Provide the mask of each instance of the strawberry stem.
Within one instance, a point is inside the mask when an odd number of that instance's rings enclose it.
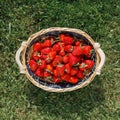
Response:
[[[78,67],[80,63],[79,62],[74,65],[71,67]]]
[[[40,65],[41,64],[41,60],[40,59],[36,62]]]
[[[52,41],[52,46],[56,43],[60,41],[61,40],[54,40],[56,41]]]
[[[53,74],[52,71],[51,71],[47,69],[45,69],[45,71],[51,73],[49,74]]]
[[[52,81],[53,80],[52,76],[49,76],[45,78],[45,80],[49,80]]]

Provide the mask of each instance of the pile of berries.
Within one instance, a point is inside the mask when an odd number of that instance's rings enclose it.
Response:
[[[36,76],[41,78],[44,80],[48,80],[48,79],[52,82],[57,84],[61,82],[67,82],[72,84],[76,84],[77,83],[89,74],[94,65],[93,55],[93,51],[94,51],[93,47],[82,40],[80,39],[74,39],[76,38],[66,34],[61,34],[56,37],[54,36],[50,36],[44,39],[43,42],[39,41],[34,43],[32,47],[33,51],[31,57],[29,61],[29,66],[31,70]]]

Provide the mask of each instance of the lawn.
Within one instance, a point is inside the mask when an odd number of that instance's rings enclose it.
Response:
[[[0,120],[120,120],[120,1],[118,0],[0,0],[0,9],[1,13],[0,20]],[[20,74],[18,67],[15,61],[15,54],[17,50],[20,46],[22,42],[27,40],[29,36],[38,31],[45,28],[54,27],[59,27],[68,27],[77,28],[82,30],[86,32],[97,42],[99,42],[106,55],[106,62],[100,76],[96,76],[94,80],[91,84],[86,87],[72,92],[62,93],[52,93],[41,90],[43,89],[38,88],[29,82],[25,75]]]

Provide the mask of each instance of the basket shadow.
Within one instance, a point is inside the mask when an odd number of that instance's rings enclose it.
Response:
[[[37,110],[39,111],[43,111],[41,112],[46,115],[55,117],[60,118],[62,117],[64,119],[75,119],[75,117],[81,117],[81,115],[83,119],[87,118],[88,112],[92,111],[93,109],[97,107],[103,103],[105,98],[104,95],[105,90],[103,89],[102,82],[99,77],[96,77],[94,81],[89,85],[86,87],[72,92],[60,93],[53,93],[47,92],[35,87],[36,86],[30,85],[30,86],[25,88],[25,92],[31,105],[33,105],[37,106]]]

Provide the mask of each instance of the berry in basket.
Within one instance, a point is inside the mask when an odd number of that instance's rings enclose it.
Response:
[[[67,82],[72,84],[76,84],[77,83],[81,80],[85,78],[90,72],[94,65],[94,61],[92,57],[93,49],[93,47],[82,40],[78,40],[74,37],[69,35],[63,34],[59,34],[57,37],[53,36],[54,37],[50,36],[44,40],[42,40],[38,41],[33,44],[33,51],[31,55],[31,57],[29,61],[29,65],[30,69],[36,76],[41,78],[45,80],[49,79],[52,83],[56,83],[57,84],[63,82]]]

